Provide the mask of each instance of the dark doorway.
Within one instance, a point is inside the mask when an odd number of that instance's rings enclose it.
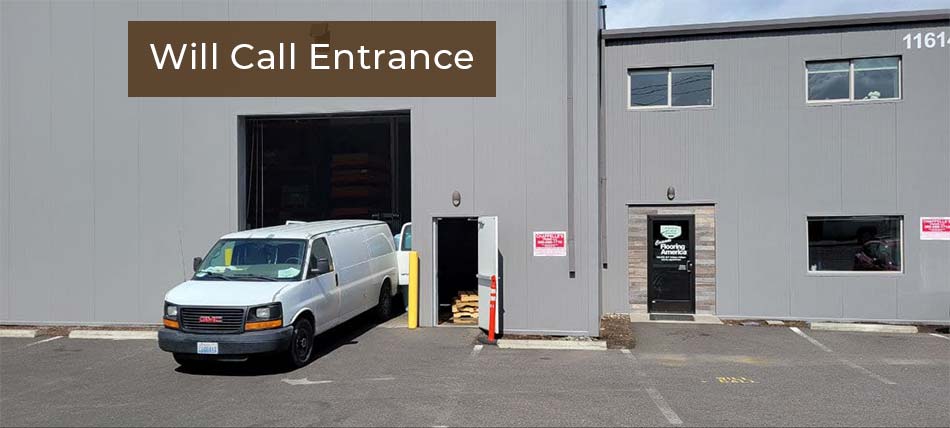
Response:
[[[263,116],[243,117],[243,136],[242,153],[245,180],[242,184],[245,208],[244,227],[249,229],[284,224],[287,220],[310,221],[333,219],[376,219],[388,222],[395,234],[403,223],[411,221],[410,144],[410,121],[408,112],[365,114],[292,116]]]
[[[648,256],[648,312],[669,313],[695,313],[694,215],[657,215],[648,217],[648,245],[650,249]]]
[[[478,218],[436,218],[437,248],[436,275],[438,324],[444,323],[477,326],[478,306],[477,300],[478,284],[477,278],[478,268]],[[470,295],[475,294],[475,302],[460,295]],[[461,312],[474,310],[474,318]]]

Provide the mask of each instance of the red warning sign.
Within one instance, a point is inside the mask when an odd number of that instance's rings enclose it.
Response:
[[[566,232],[534,232],[534,256],[567,256],[566,245]]]
[[[950,240],[950,217],[920,217],[920,240]]]

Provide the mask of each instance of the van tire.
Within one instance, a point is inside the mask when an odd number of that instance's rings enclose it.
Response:
[[[295,322],[291,342],[287,351],[286,360],[290,368],[294,369],[302,367],[309,363],[313,355],[314,329],[309,319],[305,318],[301,318]]]
[[[377,319],[380,323],[385,322],[392,318],[393,312],[393,300],[390,282],[386,280],[383,284],[380,290],[379,300],[376,309],[376,313]]]

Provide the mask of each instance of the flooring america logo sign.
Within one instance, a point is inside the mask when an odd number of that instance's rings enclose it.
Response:
[[[675,225],[660,225],[660,234],[664,237],[670,240],[674,239],[682,235],[682,227]]]

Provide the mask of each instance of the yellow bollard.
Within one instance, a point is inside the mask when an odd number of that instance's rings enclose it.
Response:
[[[416,329],[418,326],[418,293],[419,289],[418,276],[418,255],[416,251],[411,251],[409,254],[409,273],[408,296],[408,329]]]

